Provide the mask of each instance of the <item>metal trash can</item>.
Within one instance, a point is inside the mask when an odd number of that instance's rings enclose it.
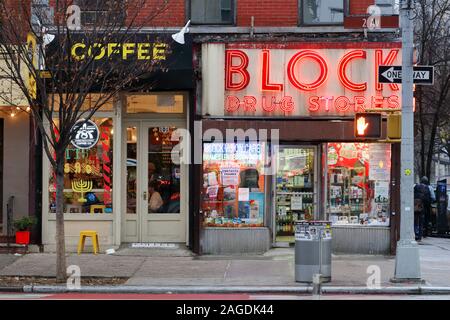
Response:
[[[331,242],[332,238],[331,229],[331,222],[327,221],[297,221],[295,224],[295,281],[313,283],[313,274],[321,274],[322,282],[327,282],[331,281]]]

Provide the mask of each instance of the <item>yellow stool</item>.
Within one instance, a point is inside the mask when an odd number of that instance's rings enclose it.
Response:
[[[91,237],[92,239],[94,254],[97,254],[99,251],[99,246],[98,235],[96,231],[90,230],[83,230],[81,231],[80,232],[80,236],[78,246],[78,256],[84,250],[84,246],[86,237]]]

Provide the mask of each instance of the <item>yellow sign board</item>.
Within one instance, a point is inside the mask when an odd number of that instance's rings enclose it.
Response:
[[[32,33],[28,33],[27,37],[27,41],[28,51],[30,56],[32,60],[32,63],[35,69],[37,68],[36,50],[37,46],[37,42],[36,38]],[[37,95],[37,89],[36,80],[31,70],[28,70],[28,89],[31,96],[31,97],[35,99]]]

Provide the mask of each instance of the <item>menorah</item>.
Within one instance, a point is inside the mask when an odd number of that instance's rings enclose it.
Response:
[[[78,202],[82,202],[83,203],[88,201],[84,198],[84,193],[91,191],[93,187],[93,183],[92,181],[78,180],[76,181],[72,181],[71,186],[72,184],[72,189],[73,191],[81,193],[81,197],[78,200]]]

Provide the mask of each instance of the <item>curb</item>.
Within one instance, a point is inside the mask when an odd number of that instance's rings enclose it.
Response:
[[[12,286],[14,287],[0,287],[0,293],[11,293],[24,292],[24,291],[23,287],[15,286],[16,287]]]
[[[215,286],[167,286],[163,287],[145,286],[85,286],[80,289],[69,289],[65,286],[33,286],[29,285],[19,289],[23,292],[28,293],[126,293],[165,294],[175,293],[182,294],[203,294],[207,293],[214,294],[241,293],[260,294],[264,293],[279,294],[313,294],[313,286],[292,287],[272,286],[248,286],[244,287],[240,286],[229,286],[225,287]],[[322,294],[410,294],[414,295],[429,294],[450,294],[450,287],[429,287],[417,286],[372,288],[364,287],[324,286],[320,289]]]

